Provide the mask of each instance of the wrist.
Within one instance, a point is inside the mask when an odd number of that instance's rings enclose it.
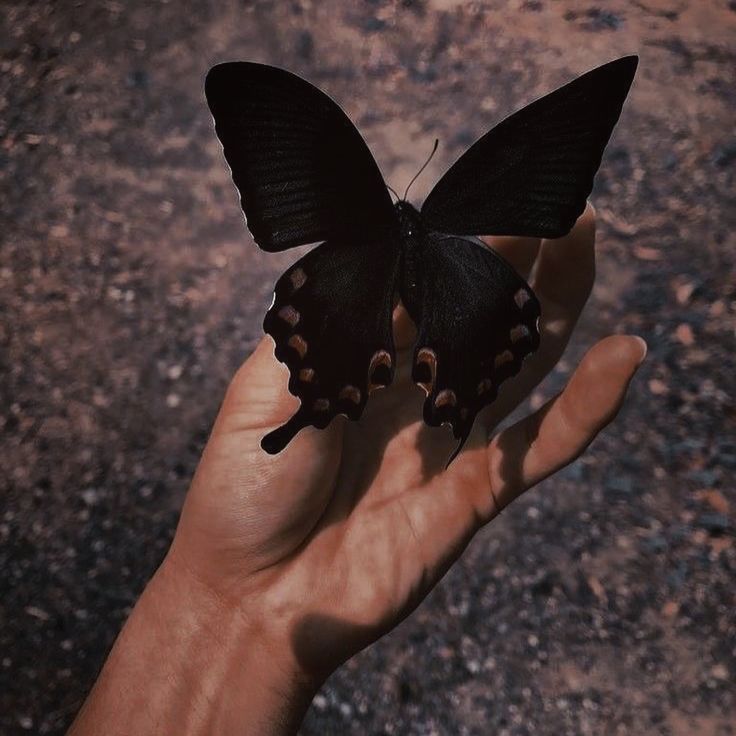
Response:
[[[319,684],[301,673],[286,635],[280,637],[257,615],[248,615],[248,601],[230,602],[220,597],[192,575],[170,554],[151,580],[122,631],[72,733],[126,733],[149,734],[165,732],[185,734],[294,734]]]
[[[318,686],[304,676],[293,656],[287,634],[273,630],[256,599],[229,600],[220,596],[194,576],[170,554],[157,573],[151,606],[145,609],[152,628],[160,630],[170,625],[166,618],[170,609],[188,608],[188,614],[182,616],[183,654],[187,664],[182,677],[187,697],[199,694],[201,726],[192,733],[251,734],[280,734],[295,733]]]

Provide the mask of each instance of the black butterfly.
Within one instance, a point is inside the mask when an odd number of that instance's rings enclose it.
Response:
[[[274,302],[264,318],[264,330],[276,340],[275,354],[290,370],[289,390],[301,400],[301,406],[288,422],[263,438],[261,445],[269,454],[281,451],[300,429],[310,424],[322,429],[339,413],[358,420],[373,389],[391,384],[395,363],[391,316],[397,293],[418,329],[411,377],[428,392],[422,416],[431,427],[449,422],[461,449],[481,408],[495,400],[500,383],[519,372],[523,359],[538,347],[540,306],[531,289],[507,262],[473,236],[493,234],[556,238],[567,234],[584,209],[604,149],[618,119],[639,60],[634,55],[600,66],[517,112],[479,139],[440,179],[419,211],[403,199],[394,205],[374,159],[356,128],[333,100],[306,81],[282,69],[248,62],[223,63],[209,70],[204,91],[252,234],[259,247],[272,253],[308,243],[322,243],[288,269],[276,283]]]

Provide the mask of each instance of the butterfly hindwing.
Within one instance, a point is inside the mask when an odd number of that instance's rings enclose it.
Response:
[[[324,428],[339,413],[345,414],[351,419],[359,419],[372,388],[388,385],[392,380],[395,363],[392,329],[393,298],[398,276],[400,251],[395,241],[388,239],[369,244],[330,240],[311,251],[286,271],[276,284],[274,302],[264,318],[264,330],[276,341],[275,355],[290,371],[289,390],[301,400],[301,407],[285,425],[264,437],[262,446],[269,454],[281,451],[299,430],[308,425]]]
[[[421,213],[428,226],[439,231],[467,235],[512,235],[557,238],[567,233],[583,211],[606,145],[617,121],[634,76],[638,60],[636,56],[628,56],[598,67],[536,101],[507,118],[482,137],[445,173],[424,202]]]
[[[213,67],[207,75],[205,93],[234,182],[241,196],[241,204],[253,237],[262,249],[273,252],[323,240],[352,238],[353,242],[392,226],[394,217],[391,201],[379,170],[362,137],[339,106],[325,94],[298,76],[279,68],[248,62],[228,62]]]
[[[418,327],[412,377],[427,393],[423,412],[425,422],[432,426],[449,423],[460,442],[455,455],[467,439],[477,413],[496,398],[501,382],[518,373],[525,357],[535,350],[539,345],[538,319],[540,315],[540,304],[528,285],[504,259],[477,239],[431,232],[423,237],[420,254],[405,260],[410,266],[402,276],[401,297],[410,315]]]

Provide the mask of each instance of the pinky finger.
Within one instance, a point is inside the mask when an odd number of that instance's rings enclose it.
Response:
[[[641,338],[630,336],[612,336],[600,341],[586,354],[564,391],[532,415],[526,417],[494,437],[488,448],[488,456],[491,490],[484,516],[489,519],[528,489],[577,458],[605,426],[613,420],[622,405],[629,384],[646,354],[646,345]]]

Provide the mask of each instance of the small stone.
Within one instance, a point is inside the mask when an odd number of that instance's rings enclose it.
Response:
[[[724,300],[717,300],[711,304],[709,310],[709,316],[715,318],[721,317],[725,312],[726,306]]]
[[[18,722],[21,728],[25,730],[31,730],[33,727],[33,721],[31,717],[27,716],[21,716],[18,718]]]
[[[490,96],[485,96],[481,101],[480,106],[483,111],[488,112],[492,112],[496,110],[498,106],[497,102],[494,98]]]
[[[604,586],[596,576],[592,575],[587,578],[587,582],[589,587],[600,603],[607,604],[608,598]]]
[[[661,610],[662,615],[667,618],[673,618],[678,614],[680,606],[677,601],[670,600],[665,603]]]
[[[184,368],[180,365],[173,365],[168,368],[167,373],[167,377],[171,380],[176,380],[180,378]]]
[[[339,705],[339,709],[341,713],[345,718],[349,718],[352,716],[353,710],[351,705],[345,702],[344,702]]]
[[[708,542],[712,552],[716,557],[721,554],[724,550],[730,549],[733,545],[733,541],[730,537],[724,536],[722,537],[711,537]]]
[[[721,664],[715,664],[711,669],[710,673],[712,677],[718,680],[724,681],[729,679],[729,674],[728,669],[725,665]]]
[[[108,407],[110,404],[110,400],[108,396],[99,390],[95,390],[92,399],[92,403],[96,406],[102,408]]]
[[[690,537],[690,542],[695,546],[701,546],[707,543],[708,539],[708,534],[702,529],[696,529],[691,532]]]
[[[494,670],[497,665],[496,661],[494,657],[489,657],[484,660],[483,665],[483,670]]]
[[[49,236],[56,238],[62,238],[66,237],[69,233],[69,227],[65,224],[62,223],[51,226],[49,230]]]
[[[48,613],[44,610],[38,607],[34,606],[28,606],[23,610],[29,615],[33,617],[42,621],[47,621],[50,617]]]
[[[175,408],[179,406],[181,402],[180,396],[175,393],[169,393],[166,398],[166,403],[169,408]]]
[[[695,341],[694,333],[690,325],[686,323],[682,323],[675,329],[675,337],[681,344],[688,347],[693,345]]]
[[[313,704],[317,710],[324,710],[327,708],[328,704],[327,698],[324,695],[318,694],[313,698]]]
[[[721,492],[715,489],[699,490],[695,495],[698,500],[703,501],[709,505],[719,514],[727,515],[730,509],[730,503]]]
[[[93,506],[97,503],[99,499],[99,495],[97,489],[92,488],[88,488],[81,491],[80,495],[85,504],[89,506]]]
[[[691,282],[687,282],[678,286],[675,291],[676,301],[681,305],[685,305],[689,302],[696,285]]]
[[[654,378],[649,380],[648,386],[650,393],[658,396],[666,394],[669,392],[669,388],[665,382],[660,379]]]
[[[661,252],[659,250],[645,246],[634,246],[634,255],[641,260],[650,261],[657,261],[661,260],[662,256]]]

